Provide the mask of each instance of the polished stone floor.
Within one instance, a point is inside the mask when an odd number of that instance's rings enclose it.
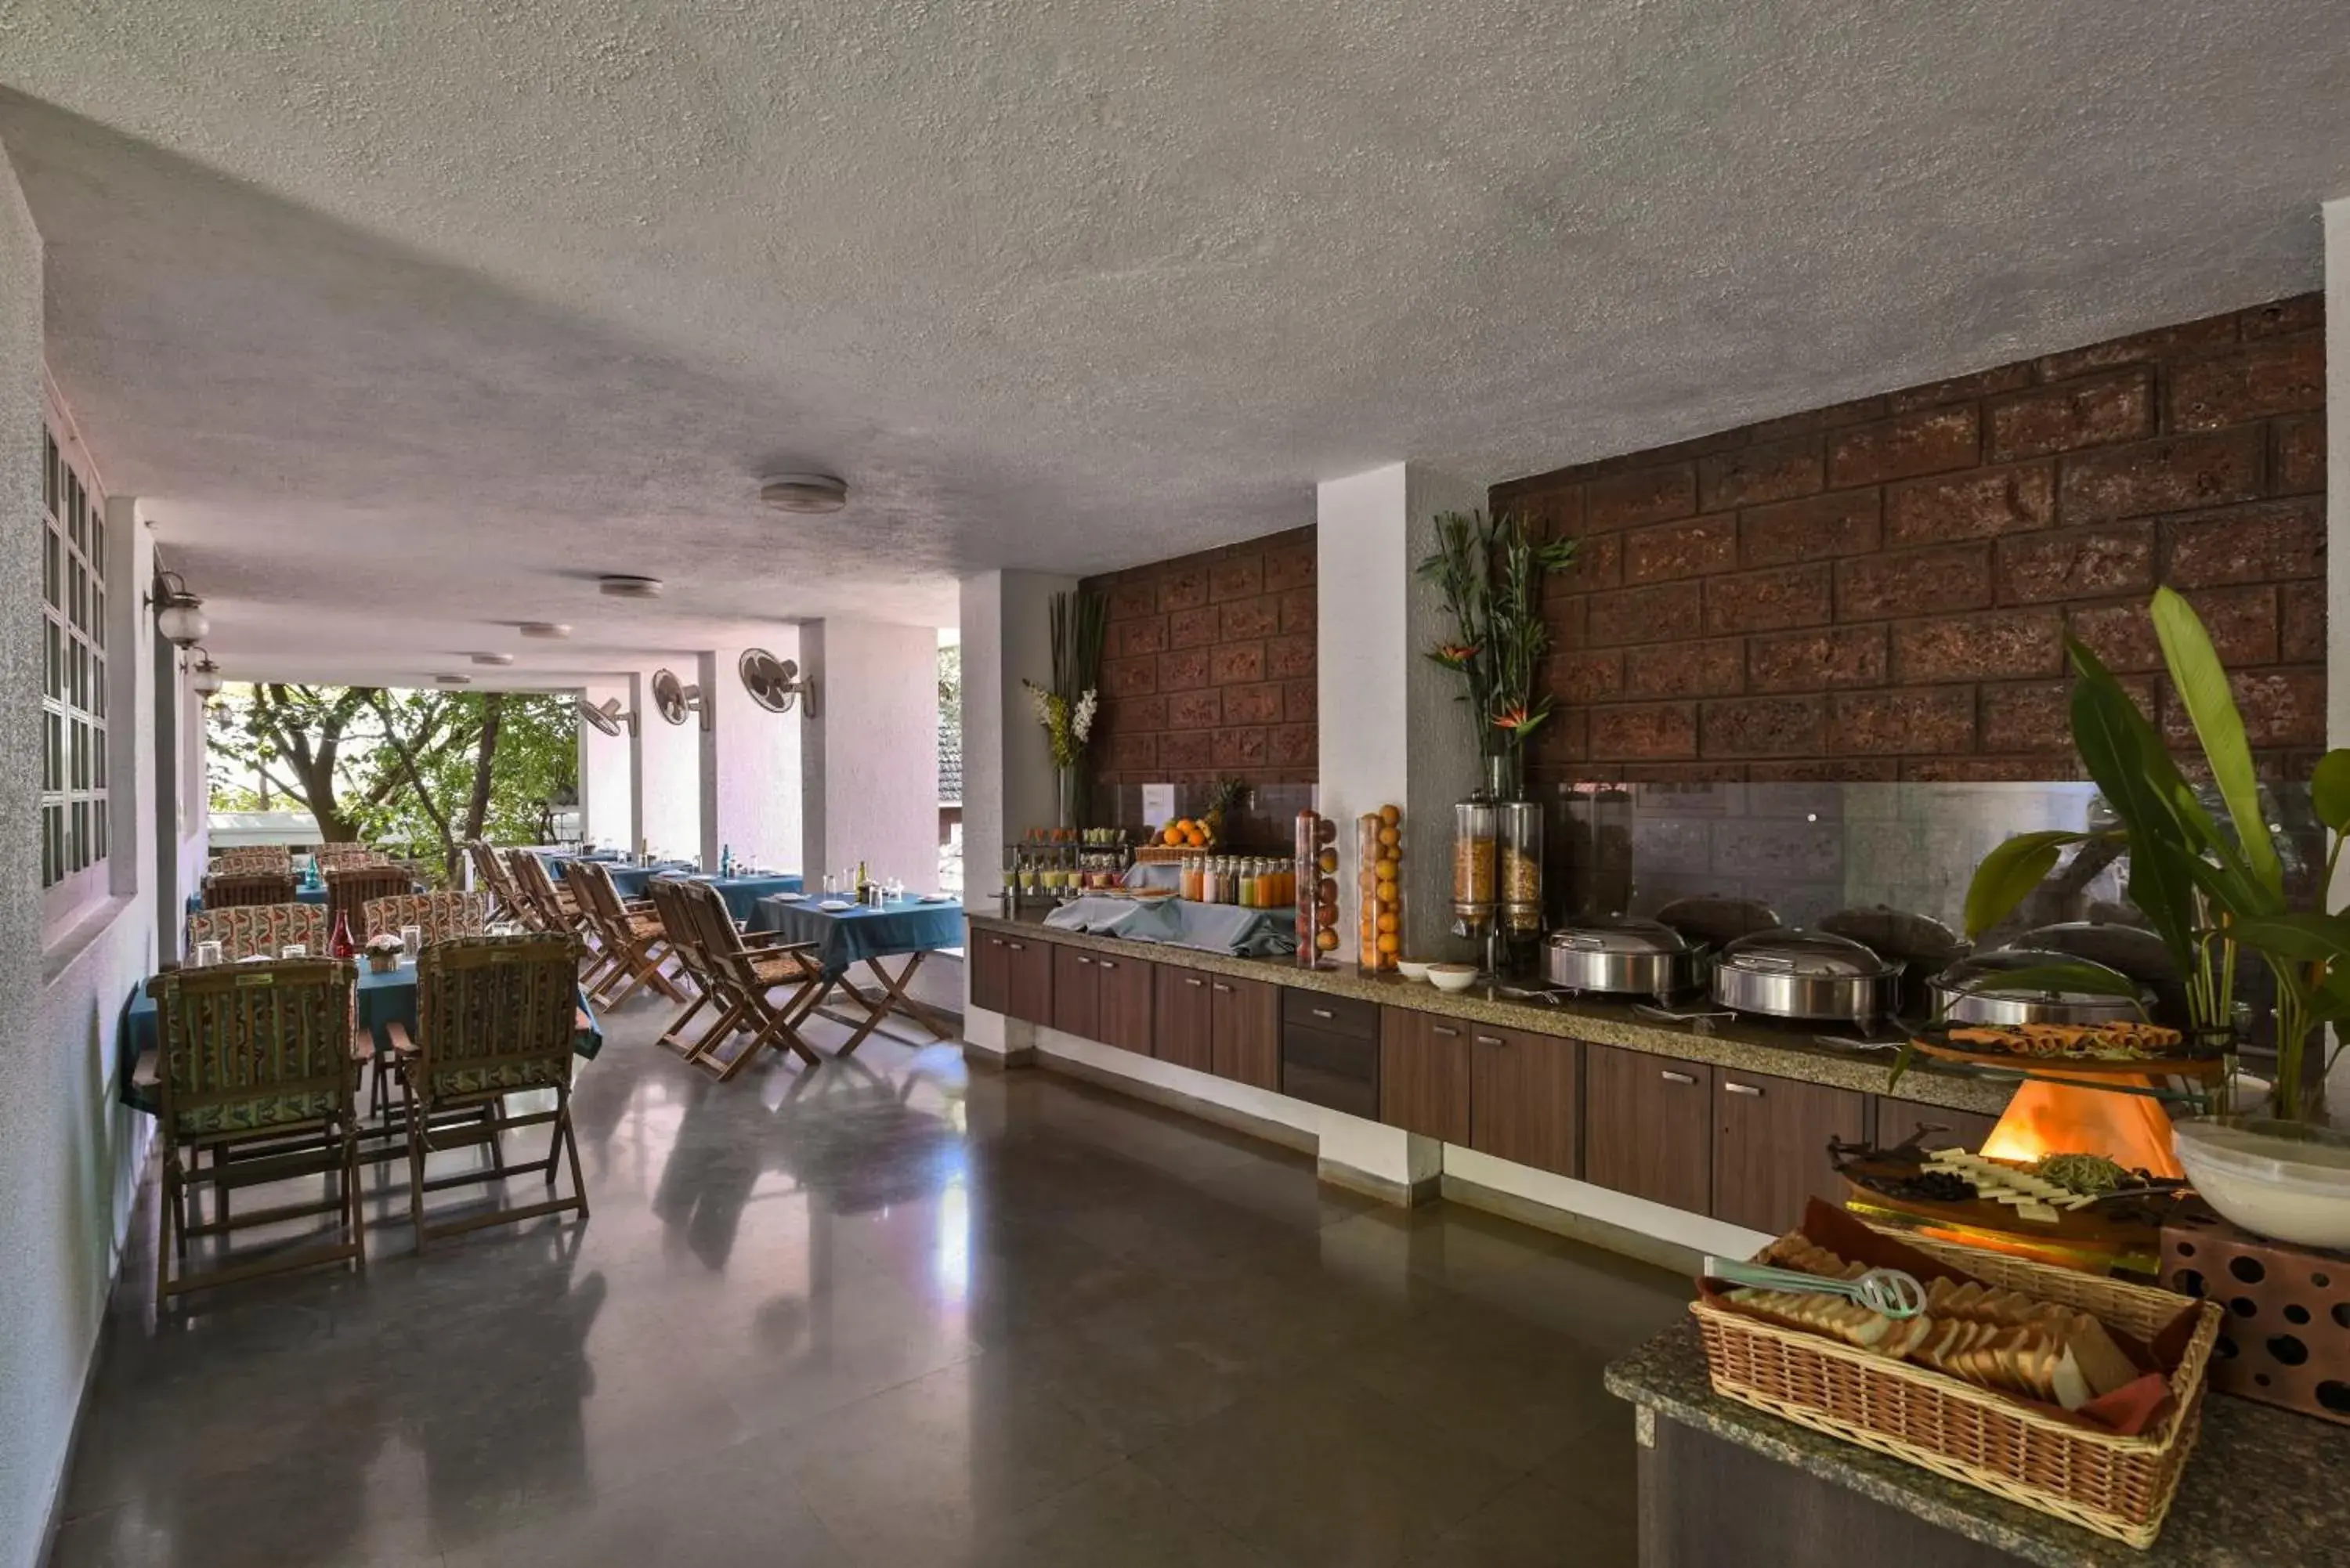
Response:
[[[1677,1279],[1450,1204],[1397,1212],[1319,1185],[1305,1158],[1045,1072],[968,1073],[952,1046],[917,1050],[876,1037],[856,1059],[805,1074],[776,1062],[722,1087],[650,1044],[660,1018],[642,1002],[617,1016],[577,1096],[593,1218],[482,1232],[417,1257],[385,1167],[365,1277],[322,1273],[221,1290],[158,1323],[149,1298],[151,1211],[125,1263],[68,1483],[56,1565],[613,1564],[1628,1564],[1635,1562],[1630,1416],[1600,1387],[1601,1365],[1676,1315],[1686,1293]]]

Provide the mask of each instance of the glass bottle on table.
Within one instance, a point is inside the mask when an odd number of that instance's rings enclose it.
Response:
[[[328,950],[331,956],[337,958],[353,957],[358,948],[349,928],[348,909],[338,913],[329,941]]]

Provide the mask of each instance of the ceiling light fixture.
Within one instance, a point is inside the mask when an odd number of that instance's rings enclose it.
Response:
[[[797,514],[827,514],[840,510],[846,504],[848,490],[846,482],[834,475],[811,472],[773,474],[763,479],[759,494],[763,504],[772,508]]]
[[[642,576],[612,574],[600,576],[598,580],[599,592],[608,597],[632,599],[647,599],[659,597],[664,587],[660,579]]]
[[[462,686],[470,685],[473,680],[471,676],[460,673],[437,674],[434,678],[436,683],[446,686]]]
[[[474,664],[483,666],[503,667],[514,664],[515,655],[504,652],[474,652],[469,656]]]
[[[209,631],[209,619],[203,614],[203,599],[191,592],[179,574],[166,570],[157,570],[146,601],[157,610],[157,629],[166,639],[183,649],[200,641]]]
[[[520,635],[527,639],[566,639],[571,635],[572,628],[568,623],[526,622],[519,626]]]

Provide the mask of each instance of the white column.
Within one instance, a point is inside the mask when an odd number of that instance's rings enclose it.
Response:
[[[817,686],[818,713],[800,730],[800,870],[808,879],[865,861],[876,879],[900,878],[911,891],[937,890],[938,771],[937,628],[832,619],[799,627],[800,663]]]
[[[582,836],[599,845],[634,846],[636,836],[631,737],[626,734],[608,735],[583,719],[577,723],[579,812]],[[598,706],[615,700],[621,710],[628,711],[631,699],[630,683],[624,676],[588,682],[580,694],[582,701]]]
[[[1449,935],[1451,806],[1478,783],[1474,736],[1456,698],[1455,679],[1421,656],[1445,633],[1440,597],[1415,570],[1434,547],[1433,518],[1442,512],[1479,509],[1485,499],[1479,486],[1400,462],[1317,486],[1319,795],[1322,810],[1341,826],[1340,956],[1352,960],[1357,928],[1353,818],[1391,802],[1404,810],[1405,949],[1409,955],[1473,957],[1472,945]]]
[[[688,713],[684,722],[673,724],[660,716],[651,701],[652,669],[629,675],[629,705],[638,714],[637,732],[630,743],[632,820],[631,848],[644,843],[658,856],[691,857],[701,848],[700,715]],[[685,684],[692,683],[697,663],[689,656],[665,665]]]
[[[702,653],[700,680],[712,723],[702,734],[701,791],[704,864],[715,867],[723,853],[780,869],[804,872],[802,842],[804,740],[809,720],[805,701],[795,700],[789,713],[774,712],[754,702],[740,679],[739,663],[746,647],[737,646]],[[800,628],[779,625],[760,646],[779,659],[798,660],[802,656]]]

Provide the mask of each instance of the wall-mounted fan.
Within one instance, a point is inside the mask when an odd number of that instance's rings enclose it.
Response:
[[[775,712],[789,712],[796,697],[806,698],[806,716],[815,718],[816,692],[813,677],[803,677],[795,659],[780,659],[764,649],[747,649],[738,660],[738,673],[747,692],[759,706]]]
[[[637,725],[637,716],[634,711],[623,709],[619,697],[608,698],[603,704],[593,704],[581,698],[576,703],[578,716],[608,736],[618,737],[634,734]]]
[[[709,715],[699,686],[683,684],[671,670],[665,668],[654,671],[650,686],[652,701],[660,716],[671,724],[683,724],[691,712],[701,711],[704,727],[708,726]]]

